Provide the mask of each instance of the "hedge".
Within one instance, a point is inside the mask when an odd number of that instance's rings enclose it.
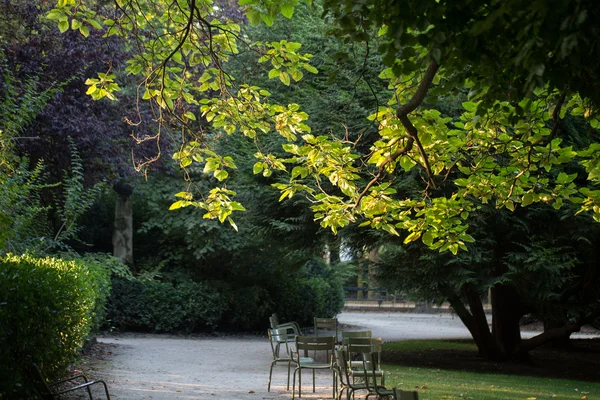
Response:
[[[110,280],[108,272],[100,266],[79,261],[71,261],[55,258],[37,258],[27,255],[17,256],[9,254],[0,258],[0,398],[25,398],[27,384],[22,381],[21,372],[25,365],[33,361],[43,367],[44,373],[51,379],[61,377],[91,334],[94,328],[99,326],[104,316],[104,306],[110,291]]]
[[[227,306],[227,302],[218,289],[208,283],[187,281],[176,284],[154,280],[130,279],[114,278],[113,283],[113,290],[109,304],[108,320],[112,326],[120,329],[159,332],[189,332],[214,329],[220,321]]]

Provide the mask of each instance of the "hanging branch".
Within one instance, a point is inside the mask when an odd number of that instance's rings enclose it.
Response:
[[[413,111],[422,104],[427,93],[439,68],[439,64],[432,60],[421,81],[415,93],[409,101],[397,109],[396,115],[408,133],[409,136],[405,146],[398,149],[387,157],[380,166],[377,174],[367,185],[358,197],[355,203],[356,208],[362,199],[373,185],[382,178],[386,167],[397,159],[402,155],[408,153],[412,148],[415,143],[420,154],[424,161],[424,166],[427,173],[429,183],[435,188],[436,186],[433,180],[433,174],[427,156],[419,139],[417,130],[408,117],[408,114]]]

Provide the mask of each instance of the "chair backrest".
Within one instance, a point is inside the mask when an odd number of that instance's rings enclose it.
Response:
[[[385,389],[382,383],[383,377],[377,373],[380,356],[380,354],[376,352],[366,352],[362,354],[363,362],[363,367],[367,375],[365,382],[369,391],[375,391],[378,396],[388,396],[386,394],[381,391]]]
[[[314,324],[315,336],[319,336],[319,329],[325,329],[329,331],[333,331],[337,342],[338,332],[338,322],[337,318],[324,318],[314,317]]]
[[[360,359],[359,357],[355,357],[355,355],[359,356],[364,353],[372,353],[376,356],[375,359],[376,363],[374,365],[375,369],[380,369],[381,360],[382,342],[382,338],[368,338],[357,337],[353,338],[348,338],[345,346],[348,356],[350,360]]]
[[[271,328],[274,329],[278,327],[279,323],[278,317],[276,313],[273,313],[269,318]]]
[[[280,348],[282,344],[284,344],[286,353],[286,359],[291,357],[291,352],[288,343],[294,341],[295,335],[288,333],[287,329],[282,328],[280,329],[268,329],[268,336],[269,338],[273,356],[273,359],[280,359]]]
[[[350,338],[371,338],[372,334],[371,330],[366,330],[362,331],[343,331],[341,332],[342,340],[342,345],[347,345]]]
[[[344,349],[340,348],[341,349],[335,349],[334,353],[336,366],[339,376],[341,382],[343,386],[350,386],[351,383],[350,374],[348,370],[348,361]]]
[[[325,352],[327,357],[329,358],[329,363],[333,364],[333,356],[335,348],[336,342],[336,338],[332,336],[324,336],[320,337],[314,336],[296,336],[295,345],[296,343],[296,353],[299,361],[301,351],[305,352],[313,351],[316,358],[317,352]],[[331,354],[331,357],[328,356]]]
[[[33,385],[36,390],[40,395],[43,400],[55,400],[55,397],[50,389],[39,368],[35,363],[31,363],[25,370],[25,373]]]

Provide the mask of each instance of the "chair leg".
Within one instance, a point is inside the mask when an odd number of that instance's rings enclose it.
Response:
[[[296,377],[296,373],[298,370],[298,368],[295,368],[293,376],[293,387],[292,400],[294,400],[295,396],[295,391],[296,385],[295,387]]]
[[[298,386],[299,398],[301,398],[301,372],[302,368],[299,368],[298,373],[298,380],[299,384]]]
[[[336,383],[337,383],[335,371],[332,371],[332,399],[335,399],[336,397],[335,392],[336,394],[337,387]]]
[[[290,375],[291,361],[288,361],[288,365],[287,378],[287,389],[289,392],[289,381]]]
[[[272,377],[272,373],[273,367],[276,362],[277,361],[273,361],[270,366],[270,370],[268,384],[268,392],[270,392],[271,381]],[[288,372],[288,390],[289,388],[289,370]]]
[[[316,390],[315,383],[315,369],[312,370],[313,378],[313,392],[314,394]]]

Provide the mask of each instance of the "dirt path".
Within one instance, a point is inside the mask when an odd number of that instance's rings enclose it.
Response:
[[[236,400],[291,399],[291,391],[286,390],[287,369],[284,365],[274,366],[271,392],[267,392],[269,366],[272,359],[268,338],[245,335],[234,336],[186,338],[166,335],[143,335],[126,334],[98,337],[97,356],[92,357],[87,366],[94,375],[107,381],[113,399],[134,400],[150,399],[159,400],[191,399]],[[460,320],[449,315],[429,315],[417,314],[348,312],[338,315],[339,321],[351,330],[360,327],[372,329],[374,336],[381,337],[386,341],[394,340],[444,338],[465,338],[469,336]],[[303,399],[331,398],[331,374],[324,371],[317,374],[317,391],[313,394],[310,387],[310,372],[303,375]]]

